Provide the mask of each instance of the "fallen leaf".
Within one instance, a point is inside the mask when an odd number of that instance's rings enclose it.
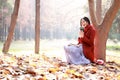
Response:
[[[120,74],[117,75],[117,80],[120,80]]]
[[[31,69],[27,69],[26,72],[27,74],[31,74],[32,76],[36,76],[36,72]]]
[[[58,71],[60,69],[58,68],[49,68],[48,71],[50,73],[54,73]]]
[[[71,70],[70,69],[66,70],[66,73],[69,74],[74,74],[75,72],[75,70]]]
[[[73,74],[75,77],[76,78],[83,78],[83,75],[78,72],[76,72]]]
[[[11,73],[9,69],[4,69],[3,72],[6,76],[7,75]]]
[[[3,64],[3,60],[0,59],[0,65]]]
[[[64,77],[62,78],[66,78],[69,77],[68,74],[64,73],[62,76]]]
[[[95,68],[89,68],[87,69],[89,73],[90,72],[91,74],[95,74],[97,72],[97,68],[93,67]]]

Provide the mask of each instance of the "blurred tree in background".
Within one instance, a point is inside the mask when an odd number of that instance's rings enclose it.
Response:
[[[10,23],[10,17],[12,10],[12,6],[11,2],[10,4],[11,0],[9,0],[9,3],[8,0],[0,0],[0,41],[4,41],[5,40],[8,33],[8,27]]]
[[[11,16],[11,20],[9,29],[7,38],[4,44],[2,52],[3,51],[5,53],[9,52],[8,51],[13,38],[15,28],[16,24],[19,11],[20,0],[15,0],[14,8],[13,12]]]
[[[80,25],[79,24],[80,18],[86,16],[88,16],[89,18],[88,5],[87,0],[84,1],[80,0],[74,0],[76,1],[70,0],[63,0],[65,1],[59,0],[41,0],[40,6],[41,4],[40,17],[41,25],[40,38],[43,39],[77,39]],[[18,17],[17,24],[15,30],[14,36],[14,40],[34,40],[35,34],[34,28],[35,22],[35,4],[34,0],[21,0],[20,8]],[[11,15],[13,8],[14,4],[14,0],[0,0],[0,41],[5,41],[8,34],[10,22]],[[120,19],[120,10],[113,23],[111,30],[109,34],[109,39],[118,40],[120,40]],[[102,18],[106,12],[107,8],[108,9],[112,2],[112,0],[103,0],[102,7],[103,12],[102,13]],[[83,5],[80,5],[81,4]]]

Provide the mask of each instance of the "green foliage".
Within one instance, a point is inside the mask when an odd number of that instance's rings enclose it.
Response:
[[[10,23],[7,21],[9,21],[12,10],[12,5],[8,3],[8,0],[0,0],[0,30],[1,28],[0,32],[0,36],[1,38],[4,34],[3,30],[4,32],[4,30],[1,29],[5,29],[3,28],[7,26],[5,25]],[[2,40],[1,39],[1,41],[2,41]]]
[[[0,0],[0,8],[1,10],[2,6],[4,6],[6,2],[6,0]]]
[[[112,32],[109,34],[109,38],[113,40],[117,39],[117,40],[120,40],[120,33],[112,33]],[[111,30],[112,31],[112,30]]]
[[[109,38],[113,40],[115,39],[120,40],[120,9],[118,13],[119,14],[117,14],[115,19],[114,20],[113,25],[112,23],[112,27],[109,34]]]
[[[107,48],[107,50],[120,51],[120,46],[118,45],[108,45]]]
[[[5,17],[11,14],[12,10],[12,4],[11,4],[6,0],[0,0],[0,12],[2,15],[2,17]]]

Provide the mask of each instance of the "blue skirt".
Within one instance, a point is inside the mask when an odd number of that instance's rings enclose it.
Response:
[[[64,45],[65,54],[67,62],[73,64],[89,64],[90,62],[90,60],[85,57],[83,53],[83,51],[82,44],[78,45],[80,46],[73,45],[67,46],[69,45],[65,46]]]

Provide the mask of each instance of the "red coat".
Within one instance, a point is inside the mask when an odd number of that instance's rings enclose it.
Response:
[[[91,25],[89,25],[85,27],[84,32],[84,37],[82,38],[78,37],[78,44],[81,44],[82,43],[83,48],[83,52],[86,58],[87,58],[92,62],[94,62],[94,43],[95,31]]]

